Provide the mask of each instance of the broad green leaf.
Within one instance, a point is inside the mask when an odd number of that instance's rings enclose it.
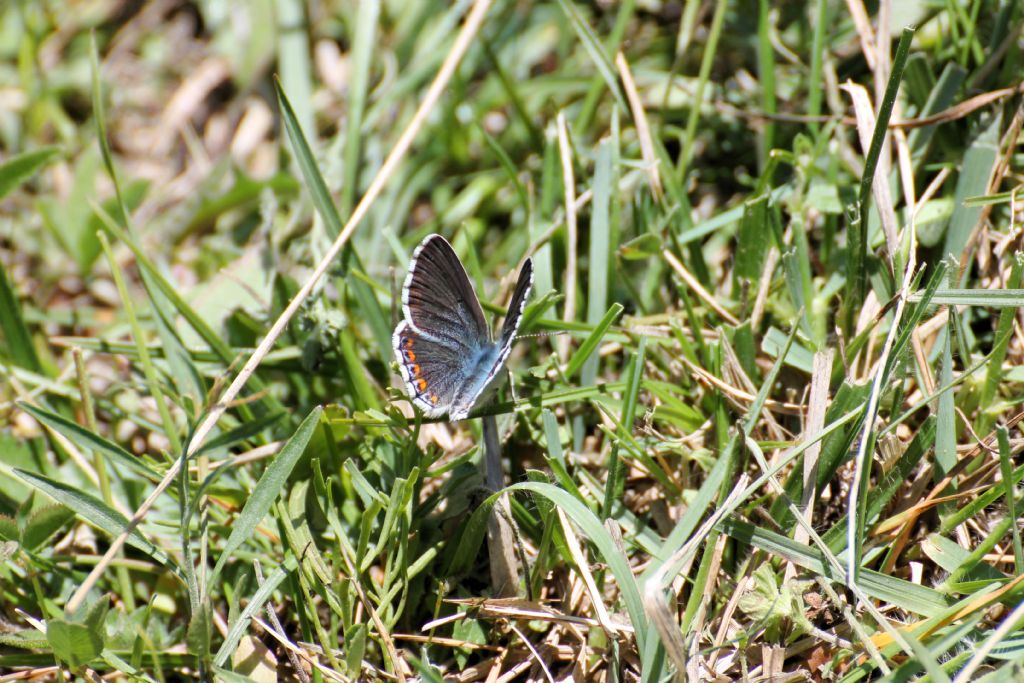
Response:
[[[1002,115],[996,115],[988,125],[971,144],[959,165],[960,171],[954,197],[955,207],[950,220],[942,256],[951,254],[959,260],[969,237],[974,230],[982,210],[981,206],[966,206],[965,201],[971,197],[982,195],[986,192],[990,176],[998,156],[1000,132],[1002,127]]]
[[[7,268],[3,267],[0,270],[0,330],[3,334],[6,350],[2,355],[8,357],[17,365],[37,373],[42,370],[36,350],[33,344],[32,337],[24,321],[20,304],[12,282],[8,278]]]
[[[320,422],[323,408],[317,407],[306,418],[263,473],[238,517],[231,526],[231,533],[224,545],[210,577],[216,577],[234,551],[242,545],[252,534],[270,509],[275,499],[281,494],[294,466],[305,451],[306,446]]]
[[[13,471],[23,480],[74,511],[86,521],[112,536],[120,535],[127,527],[129,520],[119,512],[111,508],[99,499],[73,486],[58,482],[38,474],[19,469]],[[126,542],[172,570],[175,574],[179,574],[178,568],[163,550],[150,542],[136,528],[129,533]]]
[[[160,481],[161,475],[152,469],[142,460],[118,445],[92,432],[78,424],[62,416],[27,403],[18,403],[19,407],[44,425],[65,437],[80,448],[100,454],[112,463],[129,469],[154,482]]]
[[[756,283],[760,278],[763,263],[772,245],[772,233],[769,223],[770,218],[768,214],[770,199],[770,195],[763,195],[744,203],[743,214],[737,238],[735,261],[735,272],[737,277]]]
[[[27,549],[35,551],[55,534],[69,521],[75,516],[75,512],[63,506],[48,505],[35,510],[29,515],[26,526],[21,535],[21,543]]]
[[[75,614],[47,620],[47,639],[57,660],[67,663],[70,668],[77,669],[87,664],[100,655],[104,648],[106,631],[104,623],[110,604],[109,598],[105,596],[81,608]]]
[[[27,180],[42,168],[52,161],[61,152],[58,147],[49,146],[21,153],[10,158],[0,164],[0,200],[15,188]]]
[[[47,621],[47,639],[55,657],[60,661],[65,663],[74,670],[87,664],[97,657],[102,652],[104,645],[102,629],[97,630],[82,624],[72,623],[60,618]]]

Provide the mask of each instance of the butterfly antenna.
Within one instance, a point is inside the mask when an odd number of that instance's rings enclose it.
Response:
[[[570,330],[560,330],[556,331],[552,331],[523,334],[517,334],[516,339],[536,338],[543,337],[557,336],[569,334]]]

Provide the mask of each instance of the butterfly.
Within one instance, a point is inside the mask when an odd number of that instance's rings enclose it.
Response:
[[[392,343],[410,401],[429,417],[439,417],[447,413],[451,420],[464,420],[497,377],[510,353],[533,281],[533,262],[528,258],[521,269],[499,337],[494,341],[475,290],[461,261],[448,241],[435,233],[425,238],[414,251],[402,291],[403,320],[395,327]]]

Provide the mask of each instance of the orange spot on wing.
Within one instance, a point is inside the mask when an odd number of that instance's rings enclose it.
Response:
[[[433,405],[435,405],[438,403],[439,399],[438,395],[432,393],[430,396],[430,400]]]
[[[410,349],[414,346],[414,341],[412,337],[405,337],[402,341],[404,348]]]
[[[410,366],[410,370],[413,375],[414,376],[418,377],[419,376],[421,371],[420,369],[420,365],[418,364],[411,364]]]
[[[406,360],[411,363],[416,361],[416,356],[414,352],[410,351],[406,351],[405,356],[406,356]]]
[[[416,385],[419,391],[423,393],[426,389],[427,385],[427,381],[421,378],[417,380]]]

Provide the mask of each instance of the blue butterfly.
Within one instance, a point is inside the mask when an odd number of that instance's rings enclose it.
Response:
[[[494,382],[508,357],[520,323],[533,280],[533,262],[528,258],[520,271],[498,341],[493,341],[480,303],[465,269],[451,245],[444,237],[435,234],[425,238],[414,252],[402,290],[403,320],[395,327],[392,342],[409,398],[428,418],[448,414],[451,420],[463,420]]]

